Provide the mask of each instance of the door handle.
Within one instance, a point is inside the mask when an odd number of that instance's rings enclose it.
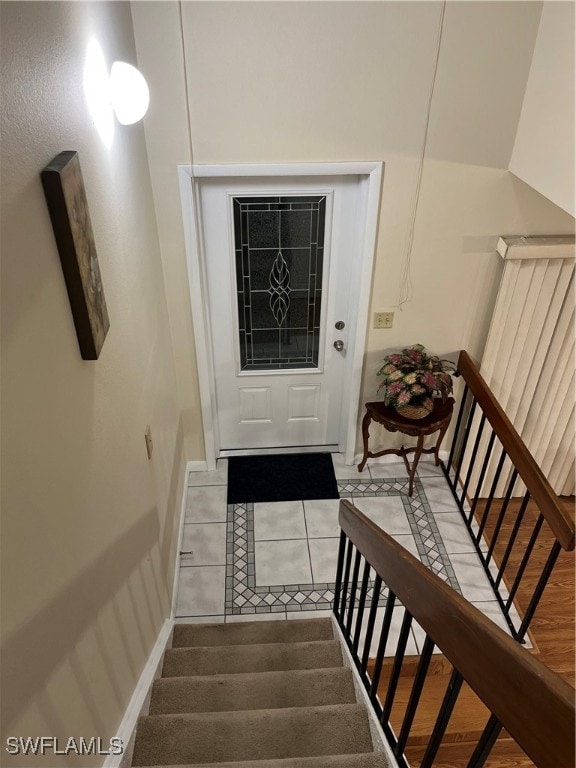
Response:
[[[336,340],[333,345],[336,350],[340,352],[343,351],[344,347],[344,342],[341,340]]]

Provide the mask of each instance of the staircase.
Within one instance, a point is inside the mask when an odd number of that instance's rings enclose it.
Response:
[[[384,768],[388,765],[383,753],[374,753],[366,708],[356,702],[351,670],[343,666],[340,644],[334,637],[331,619],[305,619],[299,620],[175,626],[172,648],[166,651],[162,675],[153,685],[149,715],[140,718],[137,729],[132,766],[187,766],[221,768]]]

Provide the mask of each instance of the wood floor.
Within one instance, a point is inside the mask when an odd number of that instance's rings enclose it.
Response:
[[[534,648],[531,652],[574,687],[575,681],[575,563],[574,552],[561,552],[556,565],[531,624],[530,632]],[[464,686],[449,724],[444,741],[434,763],[437,768],[465,768],[490,714],[471,689]],[[420,765],[425,749],[426,738],[431,733],[452,669],[449,663],[442,658],[433,660],[431,672],[426,682],[405,754],[413,768]],[[553,535],[545,522],[516,599],[516,604],[521,615],[524,613],[553,541]],[[485,764],[489,768],[529,768],[534,765],[507,734],[502,734]],[[515,574],[524,548],[529,539],[538,514],[534,507],[528,507],[516,544],[504,575]],[[403,716],[411,687],[414,664],[407,663],[400,683],[395,705],[391,715],[391,722],[397,732]],[[496,562],[500,562],[521,501],[511,500],[494,552]],[[487,522],[485,539],[490,542],[501,505],[494,503]],[[379,686],[379,697],[385,697],[389,667],[385,666]],[[574,518],[574,496],[562,500],[566,511]],[[570,765],[557,768],[574,768]]]

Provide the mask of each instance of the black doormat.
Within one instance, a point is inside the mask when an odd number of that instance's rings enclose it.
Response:
[[[339,498],[338,489],[330,453],[310,453],[308,454],[279,454],[228,458],[228,504],[248,502],[266,502]]]

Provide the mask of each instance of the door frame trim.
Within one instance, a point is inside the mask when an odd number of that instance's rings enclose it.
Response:
[[[216,436],[215,385],[213,370],[211,330],[208,315],[207,286],[201,228],[201,213],[197,188],[197,180],[208,178],[237,178],[291,176],[332,176],[355,175],[363,178],[366,190],[364,213],[364,236],[360,250],[358,305],[356,332],[349,340],[348,350],[352,357],[349,370],[350,376],[347,411],[343,412],[340,428],[340,443],[347,463],[353,463],[357,431],[360,393],[367,330],[383,171],[383,162],[344,162],[338,163],[242,164],[184,164],[178,166],[192,322],[193,326],[207,468],[211,470],[216,467],[217,440]]]

